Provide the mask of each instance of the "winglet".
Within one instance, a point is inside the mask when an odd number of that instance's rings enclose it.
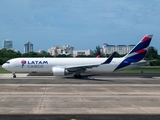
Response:
[[[105,59],[107,60],[101,64],[109,64],[112,60],[114,56],[115,56],[117,52],[113,52],[108,58],[109,59]]]

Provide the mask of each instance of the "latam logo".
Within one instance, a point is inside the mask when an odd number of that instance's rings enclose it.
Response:
[[[25,60],[21,60],[22,65],[22,69],[26,63],[26,61]]]
[[[28,64],[48,64],[48,61],[28,61]]]
[[[45,64],[46,66],[48,63],[48,61],[31,61],[21,60],[22,65],[22,69],[26,63],[27,65],[27,67],[30,68],[43,68]]]

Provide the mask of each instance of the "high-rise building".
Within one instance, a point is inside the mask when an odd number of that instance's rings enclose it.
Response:
[[[2,48],[8,49],[12,49],[13,47],[13,42],[11,40],[7,39],[3,41],[2,44]]]
[[[116,51],[117,52],[120,54],[126,54],[136,45],[109,45],[105,43],[104,45],[103,43],[102,49],[102,53],[105,54],[111,54]]]
[[[25,45],[24,43],[24,53],[32,52],[33,50],[33,44],[32,43],[28,41]]]
[[[91,49],[87,49],[89,50],[73,50],[73,57],[75,57],[79,55],[91,55]]]

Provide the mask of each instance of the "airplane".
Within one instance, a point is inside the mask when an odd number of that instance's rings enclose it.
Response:
[[[16,78],[16,73],[53,73],[54,76],[64,76],[70,74],[74,74],[74,78],[82,78],[81,74],[85,72],[96,74],[99,73],[103,74],[112,72],[120,70],[136,68],[148,64],[148,61],[144,60],[143,60],[146,54],[151,41],[153,36],[152,34],[149,34],[144,36],[130,52],[123,57],[119,58],[112,58],[115,56],[116,52],[115,52],[108,58],[59,58],[16,58],[8,60],[7,62],[2,65],[3,68],[7,70],[12,72],[13,76],[13,78]]]
[[[96,58],[100,58],[102,56],[98,55],[97,54]]]

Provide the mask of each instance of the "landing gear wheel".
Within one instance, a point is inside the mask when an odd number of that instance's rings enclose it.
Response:
[[[76,75],[75,73],[74,78],[78,78],[77,73]]]
[[[81,80],[82,77],[79,73],[78,78],[80,78]]]
[[[13,78],[16,78],[16,75],[14,71],[13,74]]]
[[[16,75],[13,75],[13,78],[16,78]]]
[[[83,77],[79,74],[75,74],[74,77],[75,78],[81,78]]]

